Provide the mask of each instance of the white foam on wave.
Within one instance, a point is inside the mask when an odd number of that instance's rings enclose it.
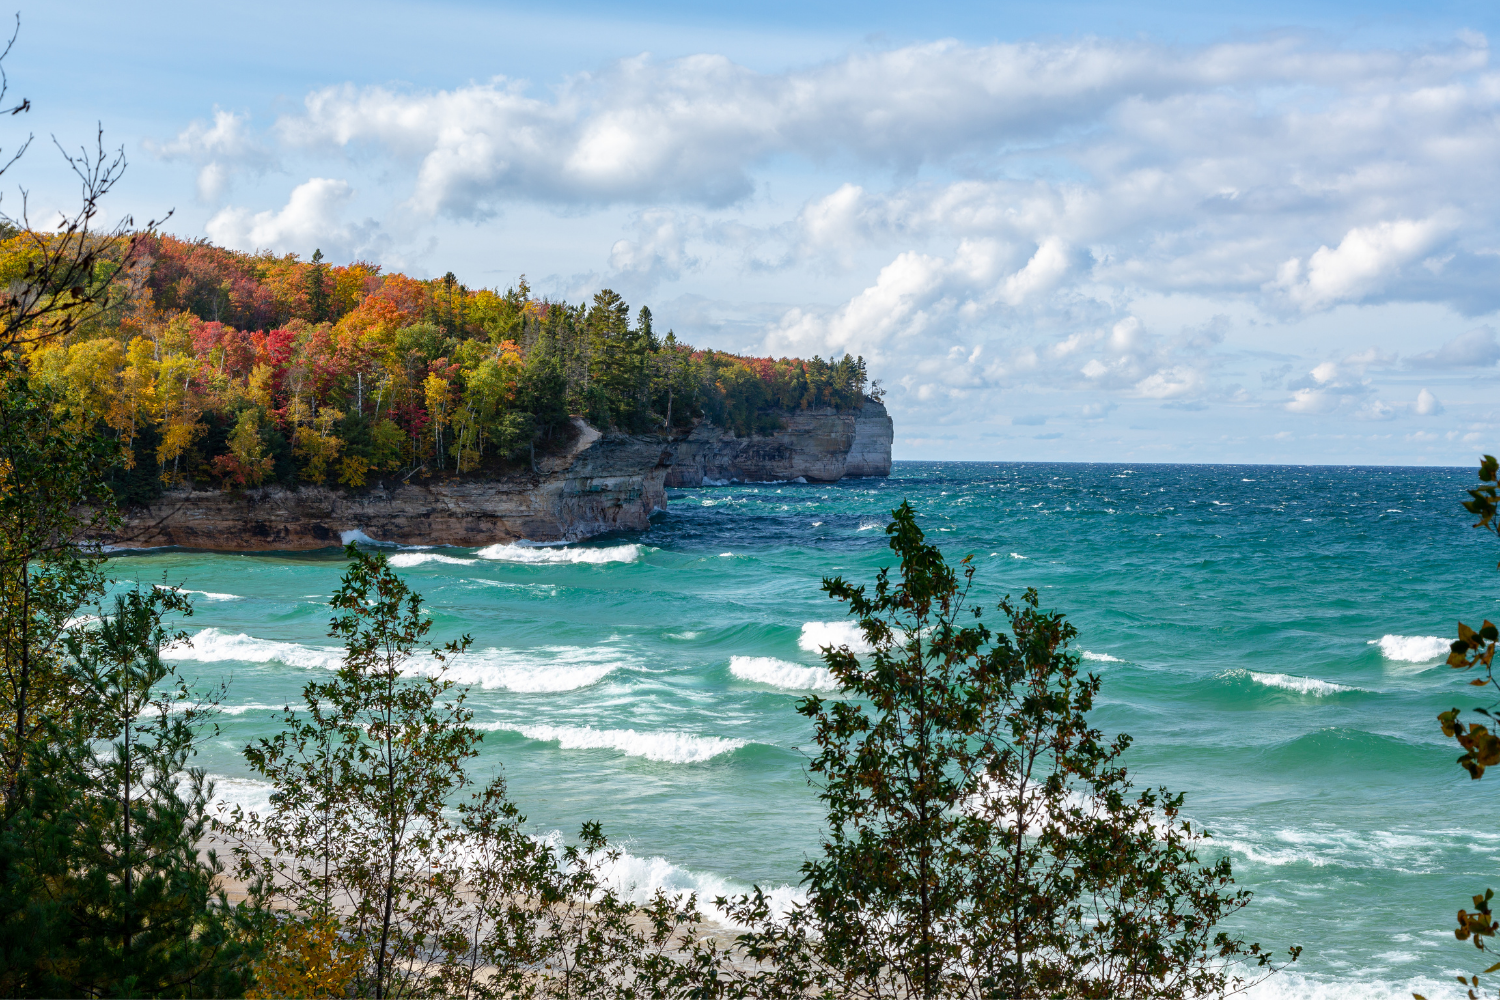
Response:
[[[660,856],[642,857],[622,851],[615,861],[600,859],[602,879],[622,896],[638,903],[648,903],[658,890],[679,900],[695,894],[700,908],[707,916],[716,917],[729,923],[713,904],[714,899],[721,896],[732,899],[749,892],[749,887],[708,872],[696,872],[677,865]],[[795,904],[806,903],[806,894],[795,886],[783,885],[766,890],[773,914],[779,916],[785,915]]]
[[[1030,558],[1026,556],[1016,552],[1009,552],[1010,558],[1021,560],[1025,560]]]
[[[1106,653],[1099,653],[1086,650],[1082,650],[1081,655],[1082,659],[1091,661],[1117,663],[1124,661],[1119,658]]]
[[[514,731],[534,740],[545,742],[557,742],[562,749],[610,749],[628,756],[642,757],[654,761],[674,763],[699,763],[746,746],[746,740],[696,735],[673,731],[649,731],[598,729],[588,726],[556,726],[550,725],[514,726],[496,723],[492,728]]]
[[[396,543],[385,542],[374,539],[359,529],[340,531],[341,544],[346,545],[351,543],[382,547],[392,547]]]
[[[510,649],[492,648],[466,653],[448,660],[447,678],[459,684],[524,693],[552,693],[575,690],[593,685],[629,662],[617,648],[610,647],[551,646],[538,649]],[[419,667],[424,672],[432,669]]]
[[[470,559],[460,558],[429,552],[402,552],[389,557],[388,562],[392,567],[401,568],[407,568],[431,562],[456,565],[474,565],[478,559]]]
[[[861,532],[868,530],[873,530],[883,527],[883,523],[876,521],[862,521],[857,530]]]
[[[185,594],[199,595],[206,600],[215,602],[237,600],[242,599],[239,595],[167,586],[166,585],[156,584],[154,589]]]
[[[853,653],[873,653],[873,648],[865,638],[857,624],[845,621],[837,622],[807,622],[802,625],[798,643],[801,649],[812,652],[820,652],[824,646],[848,646]]]
[[[238,705],[219,706],[218,711],[224,715],[237,716],[249,712],[262,710],[280,712],[286,706],[261,703],[249,703]]]
[[[1358,977],[1305,974],[1289,969],[1259,980],[1239,995],[1249,1000],[1408,1000],[1416,993],[1432,998],[1462,997],[1464,992],[1452,990],[1453,978],[1445,981],[1421,975],[1407,979],[1389,980],[1370,974],[1368,967]],[[1247,980],[1255,981],[1260,973],[1255,970],[1246,970],[1243,974]]]
[[[826,667],[811,667],[771,657],[732,656],[730,660],[730,673],[739,679],[790,690],[838,690],[840,685],[836,677]]]
[[[1319,697],[1364,690],[1359,688],[1316,679],[1281,673],[1266,673],[1247,671],[1248,677],[1256,683],[1266,686]]]
[[[574,690],[595,684],[629,661],[617,648],[606,646],[593,647],[557,646],[534,649],[484,649],[448,658],[446,676],[458,684],[523,693],[548,693]],[[168,647],[164,652],[170,660],[205,662],[240,661],[254,663],[278,662],[291,667],[337,669],[343,664],[345,652],[342,647],[320,647],[261,639],[208,627],[185,641]],[[439,664],[423,653],[402,665],[403,673],[430,674],[439,669]]]
[[[1412,636],[1393,634],[1387,634],[1376,640],[1368,640],[1367,645],[1378,645],[1384,658],[1397,662],[1422,663],[1442,658],[1447,655],[1452,640],[1434,636]]]
[[[544,564],[584,564],[599,565],[613,563],[630,563],[640,560],[648,547],[635,543],[601,547],[547,547],[514,543],[510,544],[500,543],[479,549],[475,555],[481,558],[512,563],[537,565]]]
[[[295,667],[336,669],[343,663],[344,651],[341,647],[316,647],[287,642],[259,639],[240,633],[234,633],[211,627],[202,630],[186,640],[168,646],[162,651],[166,658],[177,661],[211,662],[238,661],[255,663],[276,662]]]

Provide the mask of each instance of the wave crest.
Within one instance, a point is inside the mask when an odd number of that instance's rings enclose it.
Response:
[[[388,563],[394,568],[407,568],[431,562],[458,565],[474,565],[478,560],[461,558],[428,552],[403,552],[388,557]]]
[[[730,673],[739,679],[790,690],[836,690],[840,688],[839,680],[825,667],[811,667],[771,657],[732,656],[730,660]]]
[[[801,649],[811,652],[821,652],[822,648],[828,646],[848,646],[853,653],[873,653],[873,648],[856,623],[845,621],[836,622],[807,622],[802,625],[798,643]]]
[[[1422,663],[1441,658],[1447,655],[1452,640],[1433,636],[1411,636],[1395,634],[1387,634],[1376,640],[1368,640],[1367,645],[1378,645],[1384,658],[1399,662]]]
[[[628,756],[636,756],[655,761],[674,763],[698,763],[738,749],[748,744],[746,740],[699,736],[676,731],[640,732],[633,729],[615,730],[601,730],[590,727],[539,725],[515,727],[504,725],[494,727],[517,732],[530,739],[546,742],[557,742],[562,749],[611,749]]]
[[[636,543],[599,547],[547,547],[514,543],[499,543],[479,549],[475,555],[484,559],[530,565],[631,563],[642,559],[647,547]]]
[[[1316,679],[1281,673],[1264,673],[1247,670],[1246,674],[1253,682],[1266,686],[1291,691],[1296,693],[1320,697],[1365,690],[1360,688]]]
[[[238,661],[257,663],[277,662],[294,667],[336,669],[342,665],[345,653],[342,647],[316,647],[287,642],[259,639],[240,633],[232,633],[210,626],[187,639],[169,646],[162,651],[166,658],[179,661],[209,662]]]

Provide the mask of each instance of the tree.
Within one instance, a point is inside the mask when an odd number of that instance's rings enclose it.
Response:
[[[95,628],[67,634],[68,661],[74,684],[74,708],[64,725],[49,725],[46,742],[54,756],[53,770],[71,784],[68,814],[57,818],[77,824],[69,841],[68,874],[51,888],[67,902],[66,932],[72,944],[57,969],[64,970],[74,996],[110,996],[133,990],[156,996],[221,996],[242,993],[249,971],[242,934],[244,911],[229,905],[217,883],[222,867],[212,850],[202,859],[198,848],[208,825],[207,806],[213,790],[202,769],[189,766],[198,742],[218,733],[209,721],[216,701],[192,697],[187,682],[160,658],[163,646],[185,635],[168,633],[162,624],[163,613],[192,614],[189,602],[173,589],[155,588],[118,595],[110,612],[100,610]]]
[[[1269,967],[1267,952],[1213,928],[1249,903],[1249,892],[1235,889],[1228,859],[1199,861],[1202,838],[1181,816],[1182,795],[1132,788],[1122,759],[1130,737],[1107,738],[1086,721],[1101,683],[1067,648],[1076,633],[1062,615],[1041,609],[1036,591],[999,603],[1009,632],[991,633],[968,600],[974,569],[965,557],[962,579],[920,532],[913,507],[903,502],[887,529],[900,571],[880,570],[872,592],[838,578],[823,581],[828,596],[847,603],[872,651],[864,661],[847,646],[822,651],[844,692],[836,701],[809,696],[798,708],[813,723],[818,752],[809,766],[829,818],[821,855],[802,866],[808,903],[777,921],[759,892],[728,905],[733,916],[753,929],[737,943],[753,972],[726,974],[748,995],[807,994],[856,997],[1203,996],[1241,985],[1234,962]]]
[[[464,691],[443,678],[446,661],[468,647],[468,637],[435,649],[421,645],[432,623],[422,614],[421,601],[390,569],[385,559],[348,548],[351,565],[332,604],[339,612],[329,632],[346,643],[346,662],[332,680],[305,686],[301,711],[286,710],[282,732],[245,749],[250,765],[273,784],[270,813],[262,815],[235,810],[220,819],[236,842],[237,873],[251,883],[252,898],[276,917],[267,954],[258,965],[257,995],[524,997],[640,996],[648,983],[661,990],[686,982],[683,966],[667,957],[679,935],[701,921],[691,900],[679,904],[661,895],[646,909],[631,904],[599,874],[615,858],[596,823],[585,825],[581,842],[561,850],[524,834],[525,818],[509,800],[499,776],[456,805],[453,798],[472,784],[464,763],[475,755],[482,735],[470,726]]]
[[[1443,735],[1455,739],[1463,753],[1455,761],[1475,780],[1481,779],[1488,768],[1500,764],[1500,724],[1493,703],[1488,707],[1475,707],[1471,711],[1486,721],[1467,723],[1461,720],[1461,710],[1455,706],[1437,716]],[[1451,645],[1447,663],[1458,670],[1478,670],[1478,675],[1469,682],[1474,687],[1488,687],[1500,694],[1500,678],[1496,678],[1494,661],[1500,632],[1492,622],[1485,619],[1477,630],[1459,621],[1457,627],[1458,635]],[[1470,499],[1463,503],[1464,508],[1479,519],[1473,526],[1500,534],[1500,460],[1486,454],[1479,464],[1478,475],[1481,485],[1468,491]],[[1461,906],[1457,912],[1456,939],[1471,942],[1480,951],[1489,950],[1499,928],[1491,905],[1494,891],[1489,888],[1472,896],[1473,911]],[[1459,977],[1472,999],[1480,985],[1479,975]],[[1500,963],[1494,963],[1484,970],[1483,975],[1500,971]]]

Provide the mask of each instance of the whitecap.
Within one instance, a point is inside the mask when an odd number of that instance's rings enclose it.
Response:
[[[517,543],[511,544],[499,543],[479,549],[476,553],[479,558],[522,564],[590,564],[627,563],[639,561],[648,547],[634,543],[602,547],[549,547]]]
[[[490,689],[502,689],[519,693],[553,693],[580,689],[597,683],[630,661],[613,647],[553,646],[536,649],[508,649],[492,648],[469,652],[449,659],[446,677],[456,683]],[[435,666],[418,668],[430,673]]]
[[[1081,655],[1082,659],[1092,661],[1117,663],[1124,661],[1119,658],[1106,653],[1098,653],[1086,650],[1082,650]]]
[[[861,532],[864,531],[877,529],[883,527],[882,522],[872,521],[863,521],[859,526],[857,530]]]
[[[750,887],[708,872],[696,872],[677,865],[660,856],[642,857],[621,850],[614,858],[595,857],[602,881],[623,897],[642,904],[650,902],[658,891],[681,902],[691,895],[696,895],[699,905],[707,913],[724,918],[712,903],[719,896],[732,899],[750,892]],[[766,891],[773,915],[784,916],[793,906],[806,902],[805,893],[799,888],[783,884]],[[555,844],[563,842],[559,832],[546,839]]]
[[[1009,552],[1010,558],[1022,560],[1028,559],[1028,557],[1016,552]]]
[[[431,562],[456,565],[474,565],[478,560],[460,558],[429,552],[402,552],[389,557],[388,562],[392,567],[401,568],[407,568]]]
[[[283,710],[286,706],[260,703],[249,703],[240,705],[218,706],[217,711],[225,715],[236,716],[249,712],[262,710],[279,712]]]
[[[1441,658],[1448,653],[1452,640],[1433,636],[1410,636],[1394,634],[1387,634],[1376,640],[1367,641],[1367,645],[1379,645],[1382,654],[1386,659],[1400,662],[1421,663]]]
[[[734,558],[734,553],[730,552],[724,552],[719,554],[718,558]]]
[[[1364,690],[1359,688],[1316,679],[1281,673],[1266,673],[1247,671],[1249,678],[1259,684],[1303,694],[1322,697],[1341,693]]]
[[[447,678],[459,684],[524,693],[553,693],[591,686],[629,661],[615,647],[552,646],[536,649],[507,649],[491,648],[469,652],[447,659]],[[339,647],[318,647],[267,640],[208,627],[185,641],[165,648],[164,655],[171,660],[205,662],[238,661],[256,663],[278,662],[293,667],[335,669],[342,667],[346,651]],[[401,665],[404,673],[431,674],[441,669],[439,663],[423,653]]]
[[[341,544],[346,545],[351,543],[374,546],[392,546],[396,543],[385,542],[374,539],[359,529],[340,531]]]
[[[730,673],[739,679],[790,690],[836,690],[841,687],[837,679],[826,667],[811,667],[771,657],[732,656],[730,660]]]
[[[561,749],[608,749],[654,761],[674,763],[698,763],[746,746],[747,740],[695,735],[674,731],[649,731],[598,729],[588,726],[559,726],[547,725],[515,726],[494,723],[490,728],[510,730],[537,741],[558,743]]]
[[[256,663],[278,662],[292,667],[337,669],[343,662],[345,651],[339,647],[317,647],[288,642],[260,639],[241,633],[234,633],[210,627],[164,649],[162,654],[170,660],[204,662],[238,661]]]
[[[801,649],[812,652],[820,652],[824,646],[848,646],[851,651],[857,653],[866,653],[873,652],[873,648],[865,638],[858,625],[853,622],[839,621],[837,622],[807,622],[802,625],[798,643]]]
[[[242,599],[239,595],[167,586],[166,585],[156,584],[154,589],[185,594],[193,594],[201,596],[206,600],[215,602],[237,600]]]

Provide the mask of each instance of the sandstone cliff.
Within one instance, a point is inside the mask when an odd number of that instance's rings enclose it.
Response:
[[[705,422],[685,435],[608,435],[575,420],[576,437],[561,453],[537,457],[537,472],[480,481],[382,482],[358,494],[314,485],[290,490],[276,485],[233,493],[201,489],[168,493],[151,506],[130,511],[119,532],[100,541],[128,547],[180,546],[233,551],[304,550],[337,545],[353,531],[384,543],[480,546],[498,542],[575,540],[613,530],[644,530],[653,511],[665,507],[667,486],[700,486],[706,481],[836,480],[846,476],[888,476],[893,427],[881,403],[868,402],[863,410],[850,413],[806,411],[788,415],[780,432],[741,438]]]

